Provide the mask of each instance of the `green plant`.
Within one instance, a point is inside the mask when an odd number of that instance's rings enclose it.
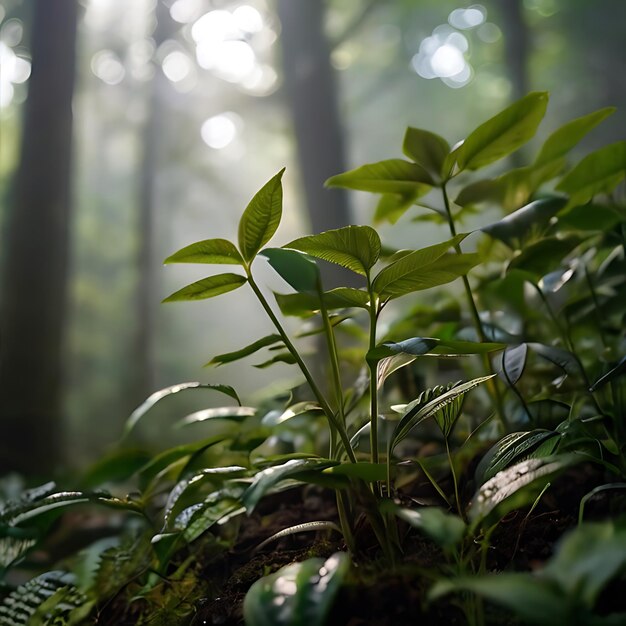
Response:
[[[534,92],[481,125],[454,147],[431,131],[409,128],[402,147],[407,159],[389,159],[334,176],[327,183],[381,195],[374,218],[395,222],[415,205],[423,209],[416,218],[443,224],[447,239],[421,249],[390,250],[373,227],[359,224],[296,239],[281,248],[268,247],[282,220],[282,171],[269,180],[253,198],[240,218],[237,242],[211,238],[184,247],[165,262],[233,266],[234,272],[215,273],[170,295],[166,302],[202,300],[248,286],[273,327],[272,332],[239,349],[212,357],[207,365],[215,367],[267,351],[262,367],[284,362],[298,369],[303,380],[285,395],[246,407],[232,386],[185,382],[154,393],[128,418],[122,445],[90,468],[81,491],[60,491],[51,483],[7,501],[0,513],[0,553],[4,574],[27,560],[33,549],[43,546],[65,508],[96,504],[125,515],[121,525],[103,512],[103,532],[112,539],[94,543],[69,565],[82,574],[53,595],[43,592],[31,607],[51,618],[67,592],[75,604],[64,619],[88,614],[93,604],[116,620],[122,601],[137,612],[136,623],[188,623],[203,596],[214,597],[225,582],[205,576],[206,565],[224,559],[238,545],[238,534],[270,499],[285,497],[297,486],[319,486],[334,491],[339,527],[350,556],[362,565],[361,576],[380,569],[400,576],[417,535],[436,546],[437,567],[419,567],[419,579],[435,585],[431,598],[462,590],[460,605],[469,624],[486,623],[482,597],[495,600],[537,623],[565,614],[556,604],[575,592],[560,572],[586,566],[589,554],[564,547],[544,572],[551,589],[540,591],[536,579],[524,573],[489,574],[496,566],[490,555],[503,520],[526,508],[516,542],[563,472],[575,472],[590,463],[603,474],[598,484],[578,494],[581,520],[604,493],[621,491],[626,473],[626,338],[624,334],[626,291],[626,216],[620,185],[626,172],[626,141],[599,149],[568,170],[565,157],[589,131],[612,112],[609,108],[574,120],[550,135],[531,164],[478,180],[476,173],[519,149],[534,136],[547,106],[547,94]],[[349,560],[336,543],[328,554],[303,554],[298,564],[258,565],[254,553],[303,533],[335,537],[338,527],[332,519],[309,516],[258,537],[245,579],[250,590],[244,607],[247,623],[323,623],[339,587],[355,583]],[[229,404],[198,411],[177,421],[177,426],[211,431],[154,455],[132,445],[133,432],[153,407],[178,393],[208,393],[229,398]],[[333,263],[353,272],[361,286],[324,289],[321,262]],[[257,280],[256,264],[266,262],[293,291],[270,295]],[[620,521],[611,521],[611,532],[581,523],[578,537],[593,537],[604,548],[622,539]],[[470,233],[462,226],[466,218],[497,206],[506,215]],[[314,369],[308,352],[312,336],[326,345],[324,367]],[[428,293],[461,278],[465,305],[453,293],[438,289],[436,301]],[[586,623],[594,623],[599,586],[583,604]],[[522,611],[532,595],[547,608],[542,619]],[[308,325],[300,332],[288,333],[284,316],[302,317]],[[390,303],[419,293],[419,302],[393,309]],[[121,483],[139,490],[132,497],[115,493]],[[24,591],[13,591],[3,605],[6,610]],[[621,561],[603,579],[602,586],[615,576]],[[460,249],[473,240],[476,253]],[[488,394],[468,393],[481,386]]]

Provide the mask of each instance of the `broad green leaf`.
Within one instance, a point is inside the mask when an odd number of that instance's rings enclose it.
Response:
[[[386,193],[381,195],[374,214],[374,223],[378,224],[385,221],[395,224],[400,217],[412,206],[414,205],[419,196],[417,193],[407,193],[403,194],[395,193]]]
[[[569,200],[567,208],[586,203],[592,199],[596,194],[609,193],[616,187],[626,174],[626,141],[620,141],[604,147],[586,156],[561,180],[556,189],[569,195]]]
[[[506,216],[497,222],[484,227],[481,230],[490,236],[503,242],[511,248],[516,248],[532,230],[536,231],[544,229],[550,221],[565,205],[566,201],[561,198],[554,197],[535,201]]]
[[[480,263],[480,256],[474,253],[464,254],[451,253],[444,255],[429,265],[418,267],[410,270],[416,258],[408,256],[383,269],[376,278],[374,288],[379,294],[383,300],[393,299],[413,292],[427,289],[448,283],[466,274],[474,267]]]
[[[325,561],[319,558],[312,558],[305,561],[288,565],[268,576],[263,577],[253,584],[246,595],[243,608],[246,626],[322,626],[326,623],[333,602],[350,568],[350,559],[347,554],[338,552]]]
[[[367,275],[380,256],[381,246],[380,238],[375,230],[368,226],[349,226],[338,229],[327,231],[319,234],[303,237],[286,244],[285,248],[295,249],[326,261],[337,264],[362,275]]]
[[[558,216],[558,226],[577,230],[607,232],[621,221],[618,208],[595,203],[594,205],[585,205],[573,207],[564,215]]]
[[[378,193],[394,193],[403,195],[414,194],[421,196],[429,191],[433,183],[431,175],[420,165],[400,159],[390,159],[379,162],[365,165],[341,174],[333,176],[326,181],[326,185],[330,187],[342,187],[350,189]]]
[[[516,346],[508,346],[503,353],[501,359],[501,372],[498,372],[508,385],[515,385],[519,380],[525,368],[528,348],[527,344],[523,343]]]
[[[318,294],[306,293],[282,294],[274,293],[276,301],[283,315],[289,316],[308,317],[320,311],[321,307],[321,303]],[[369,295],[364,291],[352,288],[337,288],[324,293],[324,302],[328,310],[341,309],[355,307],[369,309]]]
[[[414,508],[403,507],[390,500],[384,500],[381,504],[381,511],[392,513],[426,535],[441,547],[447,549],[455,548],[462,540],[467,527],[460,517],[451,514],[433,506]]]
[[[403,142],[403,150],[404,154],[415,162],[422,166],[437,179],[443,175],[444,163],[450,151],[450,147],[447,141],[439,135],[426,130],[409,127],[405,134]]]
[[[277,230],[282,216],[282,178],[285,168],[268,181],[254,196],[245,210],[239,222],[238,237],[239,248],[245,261],[250,262],[264,245],[268,242]]]
[[[558,176],[565,167],[565,159],[558,159],[547,164],[538,166],[526,166],[509,170],[497,178],[476,181],[464,187],[456,198],[455,203],[464,207],[476,206],[484,203],[498,205],[507,213],[511,212],[528,203],[531,198],[545,182]]]
[[[568,533],[558,544],[555,555],[542,572],[542,576],[558,583],[567,596],[576,599],[589,609],[593,609],[600,594],[610,581],[626,568],[626,526],[623,521],[610,520],[600,523],[586,523]]]
[[[238,396],[236,392],[231,386],[216,384],[203,384],[199,382],[184,382],[164,388],[152,394],[136,409],[133,412],[127,420],[124,429],[123,436],[127,436],[141,418],[156,404],[165,398],[183,391],[193,389],[210,389],[224,394],[236,400],[238,404],[241,404]]]
[[[281,248],[266,248],[260,254],[267,257],[269,263],[278,274],[292,287],[299,292],[315,291],[319,288],[320,282],[320,275],[319,268],[314,260],[300,251]]]
[[[581,366],[575,355],[568,351],[563,349],[534,342],[527,344],[528,347],[545,359],[560,367],[563,371],[569,375],[577,375],[581,374]]]
[[[548,94],[544,92],[533,92],[519,100],[480,126],[468,136],[456,152],[456,162],[459,170],[469,169],[474,170],[487,165],[513,152],[519,148],[533,137],[545,113],[548,101]]]
[[[323,474],[327,475],[329,474],[337,476],[346,476],[352,478],[358,478],[364,481],[369,482],[384,481],[387,475],[387,467],[386,463],[357,462],[357,463],[346,462],[323,470]]]
[[[500,519],[509,512],[523,507],[532,503],[548,482],[565,469],[583,459],[574,455],[556,455],[543,458],[533,458],[522,461],[499,472],[481,486],[475,495],[468,511],[470,520],[475,528],[480,525],[488,526]]]
[[[477,378],[458,385],[427,402],[424,405],[419,398],[414,402],[407,405],[406,410],[395,430],[392,438],[390,442],[389,451],[392,452],[395,446],[408,436],[412,429],[425,420],[433,416],[440,411],[447,405],[455,402],[457,398],[461,397],[482,383],[492,378],[495,375],[490,375]]]
[[[163,300],[163,302],[187,301],[191,301],[211,298],[231,291],[237,289],[247,282],[247,278],[237,274],[229,273],[225,273],[206,278],[193,283],[172,294]]]
[[[209,366],[213,365],[217,366],[236,361],[252,354],[265,347],[272,346],[282,342],[281,336],[277,334],[272,334],[264,337],[243,348],[236,351],[215,356],[204,366]]]
[[[536,429],[532,431],[515,432],[508,434],[490,448],[478,465],[475,475],[477,483],[482,484],[515,462],[527,459],[531,456],[531,452],[547,440],[555,438],[558,442],[559,435],[553,431]]]
[[[89,468],[82,482],[85,488],[93,488],[109,482],[118,482],[127,480],[149,461],[154,456],[144,449],[132,448],[117,448],[110,453],[105,455]]]
[[[178,425],[183,426],[218,419],[233,421],[241,421],[256,414],[256,410],[254,407],[240,406],[235,406],[231,407],[218,407],[200,410],[192,413],[179,420]]]
[[[194,243],[181,249],[165,259],[164,264],[177,263],[195,263],[218,264],[234,264],[243,265],[243,259],[234,244],[227,240],[223,239],[211,239]]]
[[[397,281],[414,272],[419,271],[432,264],[445,254],[450,248],[458,245],[468,235],[463,233],[456,236],[444,242],[413,251],[401,251],[395,255],[396,259],[389,265],[381,270],[374,279],[373,284],[374,291],[380,294],[390,285]]]
[[[535,165],[540,165],[548,163],[564,156],[573,148],[577,145],[584,136],[607,117],[615,112],[615,107],[607,107],[573,120],[567,123],[552,133],[544,143],[535,161]]]
[[[529,624],[540,626],[552,626],[579,623],[575,621],[575,609],[559,589],[543,580],[524,573],[501,573],[479,576],[454,578],[437,582],[429,591],[429,599],[434,600],[454,592],[470,591],[506,608]]]
[[[336,464],[336,462],[326,459],[311,458],[307,459],[296,459],[288,461],[286,463],[267,468],[257,473],[253,482],[243,495],[241,499],[249,515],[253,511],[259,501],[274,485],[283,480],[289,478],[297,477],[298,473],[309,471],[321,471],[326,468]]]
[[[546,237],[523,248],[520,253],[513,257],[507,266],[507,270],[511,270],[515,269],[534,274],[538,278],[561,263],[564,257],[574,250],[581,243],[582,239],[577,234],[570,234],[570,235],[558,237]],[[559,272],[559,280],[563,273]]]

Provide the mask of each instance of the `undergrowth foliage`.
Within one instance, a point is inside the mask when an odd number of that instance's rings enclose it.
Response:
[[[6,500],[0,512],[0,570],[6,582],[0,624],[150,623],[187,624],[222,592],[224,560],[241,551],[243,532],[265,502],[307,485],[335,492],[336,517],[301,521],[259,538],[250,560],[288,536],[305,534],[335,542],[332,556],[300,559],[275,572],[258,568],[248,581],[243,613],[247,626],[267,624],[324,624],[343,587],[359,583],[359,571],[401,571],[418,535],[442,555],[420,579],[428,582],[421,609],[428,611],[450,596],[468,624],[505,623],[507,611],[530,624],[622,624],[626,618],[626,606],[607,612],[599,599],[607,587],[624,578],[626,530],[622,494],[626,492],[626,211],[623,182],[626,171],[626,141],[619,141],[589,154],[572,167],[568,156],[585,135],[614,111],[606,108],[569,122],[549,135],[529,165],[512,169],[489,168],[487,177],[478,173],[524,146],[535,134],[549,102],[547,93],[531,93],[485,122],[452,147],[434,132],[409,127],[402,146],[403,156],[365,165],[331,178],[327,184],[378,195],[374,221],[431,221],[447,229],[446,240],[418,249],[391,250],[371,225],[354,225],[296,239],[282,247],[268,247],[282,220],[282,170],[261,188],[241,215],[236,241],[208,239],[183,247],[165,262],[232,266],[179,289],[164,302],[203,300],[245,287],[253,292],[273,331],[232,352],[212,356],[207,366],[215,367],[265,353],[257,368],[285,362],[299,372],[301,381],[287,394],[247,407],[232,386],[188,381],[156,392],[130,416],[118,449],[92,466],[78,491],[63,491],[51,483]],[[539,573],[499,571],[488,556],[505,516],[522,511],[525,525],[562,474],[590,467],[602,478],[592,491],[579,493],[578,526],[565,535]],[[155,405],[175,393],[214,393],[228,402],[183,417],[177,424],[209,433],[153,455],[133,444],[133,431]],[[49,544],[68,507],[100,505],[98,539],[79,528],[82,550],[54,551]],[[356,274],[360,286],[324,289],[320,262],[338,265]],[[255,275],[259,263],[268,264],[285,282],[285,293],[269,293]],[[615,498],[601,520],[586,521],[590,503],[609,493]],[[323,380],[311,354],[311,338],[320,338],[326,346]],[[56,568],[17,587],[15,573],[48,565]],[[470,232],[462,225],[496,213],[503,216]],[[302,331],[290,335],[283,320],[289,316],[303,319]],[[428,485],[428,498],[412,495],[417,484]],[[482,599],[501,606],[503,613],[488,613]],[[441,288],[458,281],[457,292]]]

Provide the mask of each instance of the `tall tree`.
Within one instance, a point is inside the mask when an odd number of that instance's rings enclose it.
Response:
[[[345,153],[335,76],[330,62],[329,47],[324,31],[325,2],[318,0],[278,0],[278,12],[282,25],[282,46],[285,87],[291,110],[296,138],[298,158],[305,195],[305,199],[313,232],[319,232],[349,224],[349,211],[346,192],[337,189],[329,190],[324,188],[324,181],[329,177],[345,170]]]
[[[166,95],[170,85],[157,58],[160,46],[173,34],[174,26],[166,3],[161,0],[156,3],[155,14],[156,27],[153,36],[155,43],[154,75],[150,83],[147,116],[142,133],[142,146],[139,179],[140,187],[139,191],[138,250],[137,263],[138,275],[136,321],[136,336],[137,378],[134,382],[136,387],[131,395],[134,402],[138,402],[154,391],[156,380],[154,347],[155,325],[155,307],[158,306],[156,267],[160,266],[155,253],[155,243],[157,239],[155,219],[156,203],[156,185],[160,148],[159,139],[163,130]]]
[[[512,84],[512,100],[516,100],[524,96],[529,90],[529,82],[528,73],[530,50],[530,32],[524,16],[523,0],[500,0],[497,4],[501,17],[504,34],[505,60]]]
[[[17,470],[30,475],[50,472],[59,460],[62,437],[62,406],[63,334],[66,308],[67,272],[71,195],[72,100],[75,74],[75,49],[78,6],[76,0],[35,0],[33,4],[31,40],[32,70],[24,113],[20,159],[16,175],[12,206],[5,229],[3,278],[0,305],[0,416],[2,432],[0,439],[0,471]]]

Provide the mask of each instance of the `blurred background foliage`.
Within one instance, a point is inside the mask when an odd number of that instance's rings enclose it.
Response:
[[[452,141],[529,90],[550,90],[551,104],[540,137],[569,119],[607,105],[619,106],[616,114],[580,147],[584,151],[607,142],[626,125],[626,52],[623,45],[626,5],[622,0],[489,0],[473,5],[447,0],[177,0],[5,0],[0,6],[0,164],[2,303],[16,300],[22,315],[3,315],[0,336],[3,369],[17,372],[22,402],[37,394],[48,415],[15,416],[15,403],[0,400],[6,449],[0,468],[38,471],[83,465],[117,440],[123,420],[152,390],[181,381],[196,380],[234,384],[245,402],[283,386],[281,365],[266,371],[227,365],[216,371],[200,369],[214,355],[241,347],[265,328],[251,296],[242,290],[200,306],[160,305],[160,299],[195,276],[190,268],[162,267],[162,258],[189,242],[211,237],[232,237],[241,211],[258,187],[285,164],[285,217],[276,246],[307,232],[372,221],[373,199],[322,188],[324,179],[342,170],[395,155],[406,125],[431,129]],[[57,299],[39,300],[35,280],[48,281],[46,257],[33,251],[15,263],[10,247],[25,249],[11,216],[19,210],[20,168],[27,171],[25,185],[36,190],[40,182],[24,157],[27,147],[52,159],[62,159],[45,134],[28,133],[27,102],[35,63],[37,38],[59,44],[59,21],[36,18],[46,5],[76,34],[75,63],[61,62],[46,68],[49,96],[57,85],[70,84],[72,103],[71,211],[63,213],[66,237],[60,243],[68,262],[52,287]],[[380,229],[384,240],[392,246],[420,246],[447,238],[436,224],[410,225],[411,215]],[[167,415],[207,406],[207,398],[172,400],[140,435],[155,445]],[[57,315],[60,350],[27,342],[32,330]],[[39,375],[33,364],[48,357],[59,376],[51,396],[31,382]],[[52,212],[43,199],[31,207],[29,231],[35,241],[39,215]],[[16,336],[25,365],[18,369],[5,346]],[[0,398],[17,387],[0,374]],[[53,118],[56,99],[37,96]],[[32,428],[13,433],[11,424],[18,419]],[[54,233],[42,232],[44,248]]]

